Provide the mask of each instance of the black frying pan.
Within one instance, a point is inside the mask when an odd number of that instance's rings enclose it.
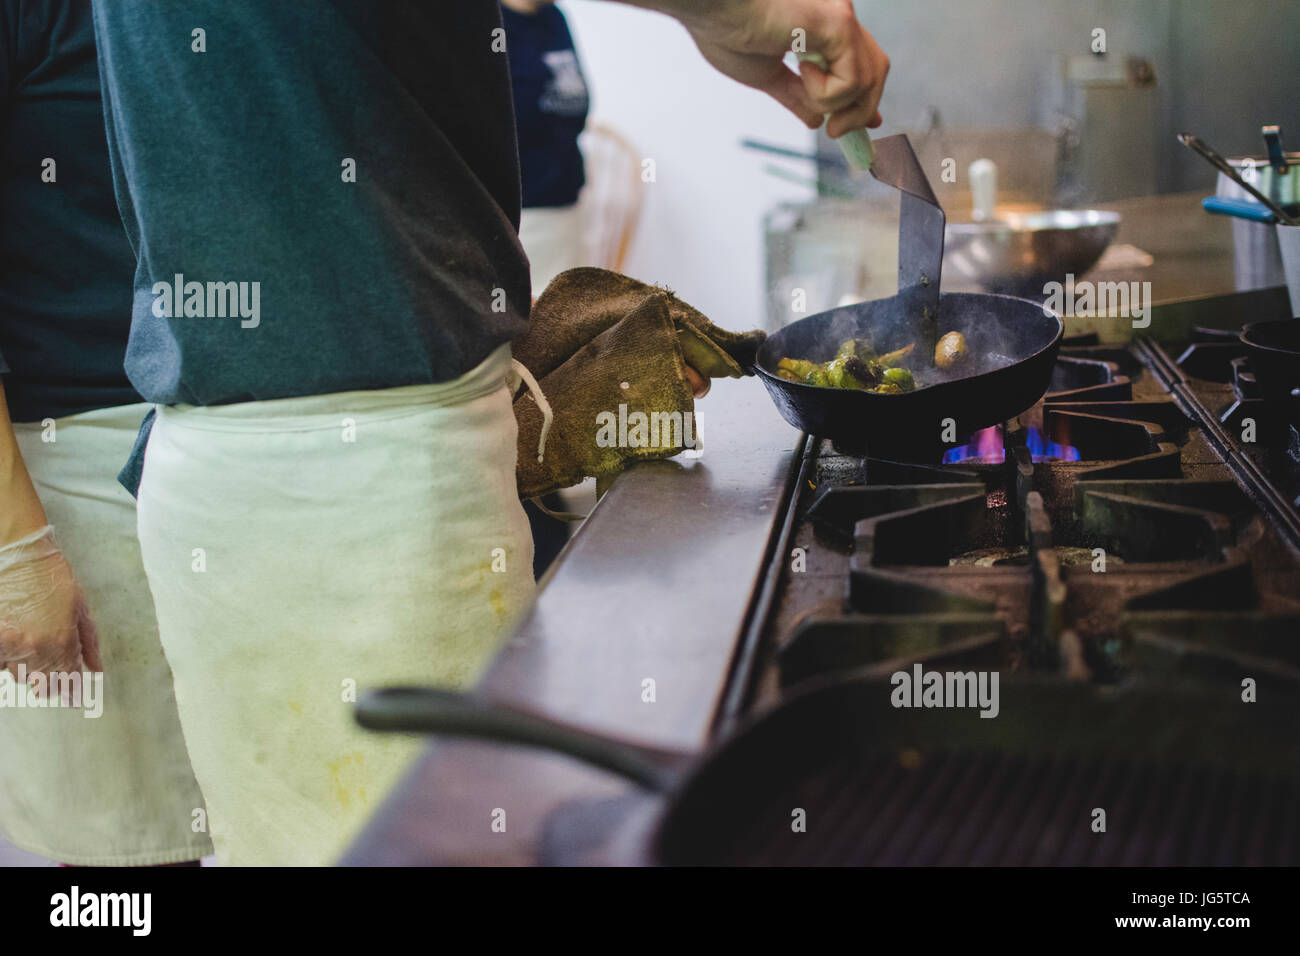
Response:
[[[1247,325],[1240,334],[1240,341],[1247,347],[1256,381],[1262,397],[1287,409],[1291,421],[1300,422],[1300,317],[1259,322]]]
[[[368,693],[358,705],[358,722],[371,729],[464,736],[551,749],[607,769],[665,797],[664,808],[640,842],[639,862],[673,865],[744,864],[1296,864],[1300,859],[1300,713],[1293,695],[1277,694],[1243,706],[1231,687],[1210,693],[1148,688],[1109,689],[1056,681],[1002,681],[996,718],[981,718],[975,709],[895,708],[892,683],[859,675],[811,682],[713,746],[699,758],[604,737],[530,712],[491,705],[447,691],[397,688]],[[1108,813],[1108,832],[1101,837],[1092,827],[1097,807]],[[592,808],[587,819],[596,826],[600,812]]]
[[[919,443],[927,448],[939,442],[945,418],[955,421],[954,438],[964,441],[977,430],[1004,422],[1035,404],[1046,391],[1063,334],[1062,320],[1031,301],[1002,295],[953,293],[941,295],[937,334],[958,331],[966,336],[973,363],[947,374],[930,367],[932,356],[917,355],[912,364],[919,388],[913,392],[893,396],[818,387],[784,380],[775,374],[780,359],[789,357],[821,362],[832,358],[842,341],[854,337],[869,338],[877,352],[893,351],[915,341],[922,352],[919,318],[909,312],[900,296],[851,305],[801,319],[770,335],[759,349],[755,369],[784,419],[797,428],[849,448],[863,448],[876,457],[906,456]]]

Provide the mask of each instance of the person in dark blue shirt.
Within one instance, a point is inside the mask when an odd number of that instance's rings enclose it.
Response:
[[[502,15],[506,36],[522,183],[522,210],[518,235],[529,260],[533,295],[538,295],[555,276],[566,269],[589,264],[583,244],[583,232],[577,204],[585,179],[584,160],[578,143],[590,108],[588,88],[565,17],[552,3],[541,0],[502,0]]]
[[[566,207],[575,204],[585,180],[583,158],[577,141],[584,128],[589,109],[588,88],[565,17],[552,3],[539,0],[503,0],[503,23],[506,33],[521,171],[523,205],[525,209]]]

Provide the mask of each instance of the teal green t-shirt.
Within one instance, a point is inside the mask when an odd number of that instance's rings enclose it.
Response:
[[[525,328],[530,301],[529,267],[517,237],[520,189],[507,62],[495,0],[189,0],[95,0],[94,10],[110,159],[121,216],[137,258],[126,372],[149,402],[207,405],[446,381],[460,376]]]

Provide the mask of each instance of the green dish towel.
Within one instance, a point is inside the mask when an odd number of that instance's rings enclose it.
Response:
[[[751,375],[756,353],[766,335],[760,331],[737,333],[721,329],[670,291],[600,268],[578,268],[557,275],[534,305],[528,332],[512,345],[512,356],[532,373],[554,417],[542,443],[545,415],[531,389],[519,391],[513,404],[519,431],[517,478],[520,496],[527,499],[577,484],[589,476],[603,485],[630,462],[671,457],[692,446],[694,399],[685,371],[687,365],[709,378]]]

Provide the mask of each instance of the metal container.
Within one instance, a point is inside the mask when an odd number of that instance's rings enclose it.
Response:
[[[958,276],[991,292],[1030,296],[1043,294],[1044,283],[1063,280],[1069,275],[1081,276],[1096,264],[1117,233],[1121,218],[1118,213],[1098,210],[1056,210],[1026,214],[1005,214],[994,220],[984,222],[948,224],[944,267],[946,274]]]
[[[1233,219],[1235,285],[1239,291],[1281,285],[1285,280],[1277,233],[1272,225]],[[1291,152],[1278,155],[1278,169],[1266,158],[1237,158],[1228,160],[1244,179],[1280,205],[1289,207],[1300,203],[1300,153]],[[1220,172],[1215,195],[1230,199],[1252,199],[1249,194],[1225,175]]]

